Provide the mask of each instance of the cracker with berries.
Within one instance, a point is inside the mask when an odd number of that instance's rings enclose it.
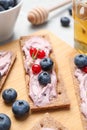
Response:
[[[9,75],[9,71],[10,72],[12,67],[14,63],[16,58],[16,54],[11,51],[0,51],[0,91],[1,91],[5,82]]]
[[[31,111],[37,111],[51,109],[65,108],[69,108],[70,107],[70,103],[68,98],[66,92],[62,78],[61,78],[55,58],[52,46],[50,45],[52,44],[48,36],[47,35],[41,36],[43,35],[34,35],[36,36],[31,36],[21,37],[20,42],[22,52],[24,68],[25,72],[26,81],[26,85],[28,89]]]
[[[84,129],[87,130],[87,55],[83,54],[78,54],[74,56],[73,64],[71,65],[73,65],[72,68],[73,76],[75,87],[76,93],[78,100],[78,102],[81,114],[81,118],[83,123]]]
[[[49,113],[45,113],[42,118],[38,121],[37,120],[36,124],[34,124],[33,128],[30,130],[69,130],[67,128],[62,125],[62,124],[52,117]]]

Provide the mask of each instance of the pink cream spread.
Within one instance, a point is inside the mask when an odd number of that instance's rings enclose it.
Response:
[[[1,76],[5,75],[8,70],[9,67],[11,63],[12,53],[10,52],[4,51],[0,51],[0,74]]]
[[[77,78],[80,84],[79,86],[80,90],[81,106],[81,110],[85,117],[87,118],[87,73],[82,72],[80,69],[76,69],[75,74],[75,75]]]
[[[54,130],[56,129],[50,128],[41,128],[41,130]]]
[[[32,47],[39,49],[40,49],[44,50],[46,55],[45,57],[49,57],[50,52],[51,54],[52,49],[50,43],[48,41],[41,37],[32,37],[32,38],[25,42],[24,46],[22,47],[24,48],[22,48],[26,58],[25,57],[24,65],[27,75],[28,73],[30,78],[29,83],[30,91],[29,95],[33,101],[36,106],[43,106],[49,103],[50,103],[50,102],[52,99],[57,97],[56,87],[57,85],[57,81],[56,74],[53,68],[53,71],[52,69],[51,78],[51,83],[48,84],[44,87],[41,86],[38,81],[38,74],[36,75],[32,73],[32,71],[31,67],[33,63],[38,64],[40,64],[41,59],[39,59],[33,60],[30,54],[29,49]]]

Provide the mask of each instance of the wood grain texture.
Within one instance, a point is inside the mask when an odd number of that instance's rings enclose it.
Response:
[[[71,74],[70,62],[69,59],[70,55],[75,54],[76,52],[76,51],[63,41],[58,38],[54,35],[48,31],[43,30],[36,33],[37,34],[49,34],[50,37],[52,42],[53,50],[54,48],[55,57],[59,65],[59,70],[60,70],[66,87],[68,96],[71,102],[71,108],[70,110],[50,111],[51,115],[59,121],[66,127],[70,130],[83,130],[82,126],[82,122],[81,122],[79,109],[75,93],[73,81]],[[7,88],[12,87],[17,90],[18,94],[17,100],[18,99],[23,99],[28,101],[29,98],[28,98],[26,86],[25,82],[24,71],[23,67],[22,60],[19,43],[18,41],[13,41],[15,42],[9,43],[0,47],[0,50],[11,50],[17,53],[17,59],[9,76],[8,79],[5,84],[3,90]],[[31,114],[28,118],[19,120],[15,118],[12,112],[11,106],[5,105],[2,99],[1,94],[0,95],[0,113],[4,113],[8,115],[11,119],[12,123],[11,128],[11,130],[22,130],[20,129],[26,130],[24,129],[28,130],[32,128],[36,121],[38,121],[42,116],[45,112],[40,113],[40,112],[33,114]]]

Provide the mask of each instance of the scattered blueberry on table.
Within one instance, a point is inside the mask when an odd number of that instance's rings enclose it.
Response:
[[[30,108],[30,107],[27,101],[23,100],[17,100],[13,103],[12,108],[12,110],[15,116],[16,117],[20,117],[18,118],[25,116],[29,114]]]
[[[62,26],[67,27],[68,27],[70,23],[70,19],[67,17],[61,17],[60,21]]]
[[[6,114],[0,113],[0,130],[9,130],[11,125],[11,120],[10,119]]]
[[[12,89],[14,88],[11,88],[4,90],[2,94],[2,97],[6,103],[12,103],[16,100],[17,96],[17,94],[16,90]]]
[[[17,5],[17,0],[0,0],[0,12],[7,10],[11,8],[12,8]]]
[[[72,17],[72,8],[68,8],[69,13]]]

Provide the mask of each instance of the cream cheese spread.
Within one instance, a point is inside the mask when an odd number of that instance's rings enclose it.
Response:
[[[9,66],[11,63],[12,53],[10,52],[0,51],[0,74],[2,77],[5,73],[6,75],[6,73],[8,70]]]
[[[80,93],[81,103],[81,110],[85,117],[87,118],[87,73],[85,73],[79,69],[76,69],[75,74],[75,75],[77,78],[79,82]]]

